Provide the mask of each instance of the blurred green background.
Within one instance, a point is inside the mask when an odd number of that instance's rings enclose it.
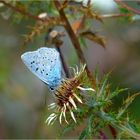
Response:
[[[20,57],[22,53],[28,50],[34,50],[44,45],[44,36],[37,38],[31,43],[23,47],[23,38],[21,35],[28,32],[27,25],[32,25],[33,23],[29,21],[22,22],[19,24],[14,24],[11,20],[11,18],[5,19],[0,15],[0,138],[54,138],[58,137],[61,130],[61,126],[56,123],[52,126],[48,126],[44,123],[45,119],[48,115],[47,105],[45,109],[45,96],[47,93],[47,104],[53,101],[53,97],[48,91],[46,85],[33,75],[25,66],[22,62]],[[132,22],[126,22],[124,19],[114,18],[112,19],[104,19],[104,23],[102,24],[98,22],[93,22],[93,29],[103,35],[106,39],[107,44],[107,48],[104,49],[95,43],[91,42],[87,40],[87,48],[83,48],[85,56],[91,71],[95,71],[94,70],[98,64],[101,77],[106,73],[113,69],[110,80],[112,84],[112,88],[121,87],[126,87],[130,89],[129,92],[132,93],[140,91],[140,20],[136,20]],[[63,38],[64,44],[63,42],[62,50],[64,54],[66,60],[69,65],[74,67],[77,62],[77,58],[72,45],[68,37],[67,36]],[[140,97],[137,97],[134,102],[130,106],[128,111],[134,119],[136,119],[139,123],[140,119]],[[117,5],[109,0],[108,4],[108,8],[104,5],[102,0],[101,3],[98,3],[97,9],[101,11],[104,14],[112,13],[117,11]],[[123,99],[128,94],[124,94],[114,99],[114,109],[118,107]],[[66,138],[76,138],[79,134],[81,129],[80,127],[76,130],[71,132],[64,137]]]

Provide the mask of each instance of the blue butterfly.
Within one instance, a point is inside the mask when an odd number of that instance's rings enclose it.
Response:
[[[21,58],[22,60],[32,73],[34,74],[40,79],[47,84],[50,90],[54,90],[58,85],[60,85],[62,77],[61,76],[61,63],[59,53],[55,48],[50,48],[42,47],[35,51],[29,52],[27,52],[21,55]]]

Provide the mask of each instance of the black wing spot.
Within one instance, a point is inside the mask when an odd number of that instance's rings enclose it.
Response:
[[[51,90],[54,90],[54,88],[50,87]]]
[[[45,74],[48,75],[48,73]]]
[[[53,62],[51,59],[51,64]]]
[[[37,72],[39,68],[36,68],[36,70]]]
[[[44,70],[45,69],[41,70],[44,71]]]
[[[41,73],[42,74],[43,74],[42,70]]]
[[[32,61],[31,64],[35,63],[35,61]]]

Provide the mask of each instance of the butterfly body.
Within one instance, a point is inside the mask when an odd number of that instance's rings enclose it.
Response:
[[[43,47],[35,51],[27,52],[21,55],[21,58],[22,60],[32,73],[34,74],[45,83],[46,83],[51,90],[54,90],[60,83],[62,78],[61,77],[61,63],[59,53],[55,48],[51,48]]]

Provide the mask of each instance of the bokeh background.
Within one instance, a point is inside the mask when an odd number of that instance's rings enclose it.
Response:
[[[19,24],[14,24],[9,17],[8,19],[3,18],[3,15],[1,13],[0,20],[0,138],[54,138],[59,137],[60,125],[56,123],[52,126],[48,126],[44,123],[45,119],[48,115],[47,105],[45,107],[45,99],[47,100],[47,104],[51,103],[53,99],[52,95],[48,91],[46,85],[43,83],[28,70],[22,62],[20,57],[22,53],[28,50],[34,50],[39,47],[43,46],[44,42],[43,37],[37,38],[31,43],[23,47],[23,39],[22,35],[29,30],[25,26],[33,24],[27,21]],[[85,56],[91,71],[93,71],[98,65],[100,76],[101,77],[106,73],[113,69],[110,80],[112,84],[112,88],[121,87],[125,87],[129,88],[129,93],[134,93],[140,91],[140,21],[139,19],[128,22],[125,21],[125,19],[115,18],[111,18],[109,19],[104,19],[104,23],[102,24],[98,22],[93,22],[93,30],[94,30],[104,36],[107,42],[106,49],[104,49],[95,43],[91,42],[87,40],[87,47],[83,48]],[[63,39],[64,42],[62,46],[62,50],[64,54],[66,60],[69,65],[74,67],[78,61],[72,45],[68,37],[66,35]],[[103,1],[105,0],[95,0],[96,4],[96,8],[103,14],[108,14],[117,12],[117,5],[111,0]],[[137,97],[131,105],[128,110],[132,117],[139,123],[140,119],[140,97]],[[114,99],[114,110],[118,107],[122,101],[124,97],[127,97],[127,93]],[[78,129],[69,133],[65,135],[65,138],[77,138],[80,132],[81,128]],[[128,5],[129,4],[133,6],[133,1],[128,1]]]

